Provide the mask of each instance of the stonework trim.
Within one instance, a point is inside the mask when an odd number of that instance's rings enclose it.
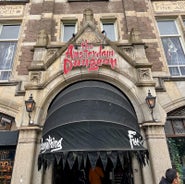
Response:
[[[154,11],[157,12],[184,12],[185,6],[185,2],[183,1],[165,1],[161,2],[155,2],[151,3],[153,4]]]

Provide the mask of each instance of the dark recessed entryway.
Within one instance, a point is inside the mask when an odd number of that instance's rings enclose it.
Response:
[[[95,168],[98,163],[104,172],[107,183],[117,179],[120,183],[123,174],[131,177],[132,173],[131,158],[134,153],[139,160],[141,164],[145,164],[148,154],[147,150],[143,147],[143,141],[134,109],[127,97],[117,88],[107,83],[99,81],[87,81],[83,81],[70,85],[58,94],[49,107],[46,121],[43,130],[43,134],[41,144],[41,149],[38,161],[39,170],[43,164],[44,168],[47,168],[52,161],[54,164],[54,183],[56,184],[61,183],[72,184],[72,180],[76,178],[80,169],[84,169],[87,177],[89,174],[89,168]],[[130,181],[125,181],[129,184],[132,183],[132,178]],[[125,170],[121,174],[117,174],[122,170]]]

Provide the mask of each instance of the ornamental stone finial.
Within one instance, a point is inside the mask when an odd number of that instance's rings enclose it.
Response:
[[[85,9],[83,14],[84,18],[84,19],[86,22],[89,21],[93,21],[93,11],[90,9]]]

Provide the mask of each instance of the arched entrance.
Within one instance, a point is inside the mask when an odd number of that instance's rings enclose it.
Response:
[[[87,159],[85,165],[83,161],[83,163],[79,164],[78,159],[77,159],[72,167],[70,167],[68,162],[65,163],[61,160],[58,164],[55,160],[53,172],[53,184],[77,184],[84,183],[82,182],[80,182],[82,176],[83,180],[85,184],[90,184],[92,180],[91,178],[95,175],[100,176],[100,181],[104,184],[113,184],[111,183],[118,184],[133,184],[133,176],[131,154],[127,152],[126,151],[123,155],[123,160],[122,164],[118,158],[117,161],[115,165],[114,166],[110,158],[107,158],[107,163],[105,167],[103,166],[102,162],[101,157],[98,158],[96,162],[96,166],[92,169],[91,163],[90,162],[88,158]],[[101,168],[101,170],[102,174],[97,172],[96,171],[97,168]],[[93,174],[93,169],[95,170],[94,173],[96,174]]]
[[[58,94],[49,107],[46,122],[44,127],[40,153],[38,163],[39,161],[39,169],[41,166],[48,167],[52,161],[54,166],[53,184],[72,184],[77,182],[79,175],[85,173],[87,183],[90,183],[91,178],[95,178],[95,175],[102,175],[106,181],[106,183],[123,183],[131,184],[133,183],[131,158],[133,154],[137,157],[141,164],[145,164],[147,157],[147,150],[142,146],[143,140],[140,134],[139,126],[137,120],[136,114],[128,98],[119,90],[115,87],[107,83],[99,81],[88,80],[76,83],[68,87]],[[102,171],[95,172],[96,167],[101,168]]]

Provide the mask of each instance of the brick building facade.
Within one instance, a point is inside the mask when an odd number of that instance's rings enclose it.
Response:
[[[112,0],[108,1],[46,0],[18,1],[0,1],[0,130],[0,183],[25,184],[56,184],[61,183],[72,184],[78,170],[84,169],[88,180],[89,168],[96,163],[100,163],[107,183],[121,183],[122,179],[127,178],[126,183],[133,184],[158,184],[166,169],[173,166],[180,172],[182,179],[182,184],[185,182],[185,152],[184,148],[185,136],[185,44],[185,1],[143,0]],[[36,103],[32,112],[26,112],[25,102],[31,95]],[[156,98],[155,108],[149,109],[146,103],[146,98],[148,94]],[[92,134],[93,139],[98,138],[94,142],[88,136]],[[87,144],[82,141],[87,135]],[[131,129],[135,134],[129,137]],[[102,139],[109,140],[101,143]],[[136,137],[138,132],[141,137]],[[90,127],[93,121],[94,126]]]

